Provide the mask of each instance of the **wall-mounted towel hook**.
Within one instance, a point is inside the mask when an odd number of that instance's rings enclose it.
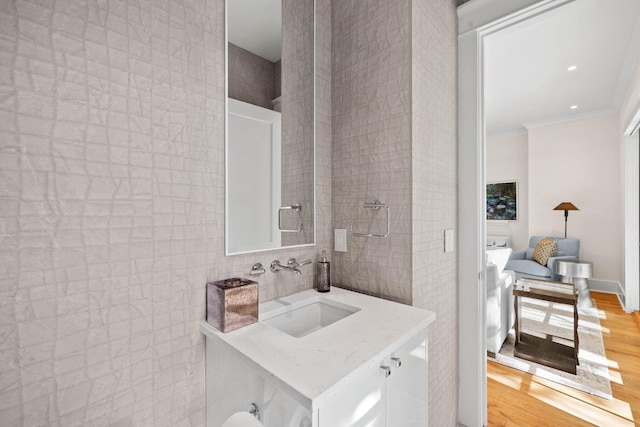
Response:
[[[366,209],[380,210],[380,208],[385,208],[386,212],[386,229],[385,233],[381,234],[366,233],[354,232],[352,223],[350,226],[350,231],[353,237],[379,238],[387,238],[390,233],[390,210],[388,205],[382,203],[378,200],[376,200],[372,203],[364,203],[362,207]]]

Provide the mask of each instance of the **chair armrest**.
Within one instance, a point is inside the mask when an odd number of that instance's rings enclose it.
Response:
[[[499,279],[498,269],[497,265],[490,263],[486,263],[486,275],[487,291],[488,293],[496,289],[498,285]]]
[[[509,258],[509,260],[523,260],[525,259],[526,251],[515,251],[513,252],[512,252]]]

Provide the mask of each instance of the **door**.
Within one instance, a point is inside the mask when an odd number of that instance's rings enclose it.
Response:
[[[327,402],[319,412],[319,426],[327,427],[426,427],[428,423],[428,391],[427,330],[423,329],[396,350],[375,364],[371,364],[355,378],[350,379],[349,384],[342,388],[340,394],[333,397],[331,401]]]
[[[387,377],[386,386],[386,426],[411,427],[427,426],[428,417],[427,412],[428,408],[427,395],[428,376],[427,371],[427,339],[426,330],[417,335],[390,355],[389,364],[392,373]]]

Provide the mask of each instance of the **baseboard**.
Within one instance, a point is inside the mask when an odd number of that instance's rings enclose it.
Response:
[[[622,308],[626,311],[626,296],[624,290],[619,282],[615,281],[610,281],[598,279],[587,279],[587,282],[589,290],[599,292],[614,294],[617,296]]]
[[[607,293],[611,293],[620,295],[621,294],[625,294],[619,282],[615,281],[610,281],[598,279],[587,279],[588,285],[589,290]]]

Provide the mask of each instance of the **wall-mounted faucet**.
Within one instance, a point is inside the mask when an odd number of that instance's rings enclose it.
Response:
[[[311,259],[306,260],[300,263],[298,263],[294,257],[288,260],[287,265],[282,265],[279,260],[275,260],[271,263],[270,270],[275,273],[275,272],[283,270],[293,272],[298,275],[302,275],[302,272],[297,268],[309,264],[312,262]]]

